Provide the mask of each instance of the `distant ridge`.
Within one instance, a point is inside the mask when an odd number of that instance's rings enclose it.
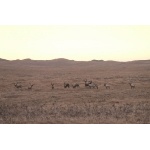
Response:
[[[76,60],[71,60],[63,58],[56,58],[58,59],[53,59],[50,61],[56,61],[60,62],[61,60],[61,62],[70,61],[74,61]]]
[[[10,61],[5,59],[4,59],[0,58],[0,61]]]
[[[90,61],[101,62],[105,60],[98,60],[94,59]]]
[[[22,60],[26,61],[32,61],[32,59],[28,58]]]
[[[74,61],[76,60],[71,60],[63,58],[59,58],[46,60],[36,60],[28,58],[24,59],[20,59],[12,60],[10,61]]]

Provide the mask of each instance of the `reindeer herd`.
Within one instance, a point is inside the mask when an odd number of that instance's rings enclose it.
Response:
[[[17,82],[18,83],[13,83],[16,89],[22,89],[22,85],[21,84]],[[34,84],[28,84],[30,85],[26,88],[29,90],[32,90],[32,86],[33,88]]]
[[[89,81],[87,79],[83,80],[84,82],[84,86],[91,89],[91,88],[96,89],[98,89],[98,85],[92,81]],[[71,84],[64,82],[64,88],[68,88],[72,87],[73,88],[78,88],[81,86],[77,83],[73,84]],[[17,82],[18,83],[14,83],[15,88],[18,89],[22,89],[22,85],[21,84]],[[111,89],[111,85],[108,83],[104,83],[104,87],[107,89]],[[32,89],[34,85],[35,84],[31,84],[31,82],[27,88],[27,90],[32,90]],[[132,90],[133,88],[134,90],[135,86],[133,83],[129,83],[129,84]],[[51,84],[51,89],[53,90],[54,89],[54,85],[56,84],[52,83]]]

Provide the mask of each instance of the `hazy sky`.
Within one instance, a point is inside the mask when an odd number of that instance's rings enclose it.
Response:
[[[46,60],[58,58],[64,58],[78,60],[89,60],[93,59],[114,60],[123,61],[145,59],[150,59],[150,26],[109,26],[75,25],[77,26],[69,25],[60,25],[54,26],[56,25],[44,26],[13,26],[9,25],[7,26],[0,26],[0,58],[3,58],[11,60],[16,59],[22,59],[29,58],[39,60]]]

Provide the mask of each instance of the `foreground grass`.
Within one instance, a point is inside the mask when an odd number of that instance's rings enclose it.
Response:
[[[43,103],[42,102],[35,105],[34,103],[30,104],[20,103],[14,104],[0,103],[0,123],[6,123],[4,124],[14,123],[18,123],[16,124],[23,123],[69,123],[116,123],[150,123],[150,103],[149,101],[129,103],[121,103],[115,102],[107,104],[103,101],[95,102],[84,102],[79,104],[77,103],[71,104],[73,103],[69,103],[65,104],[60,102],[53,101],[55,102],[51,102]]]

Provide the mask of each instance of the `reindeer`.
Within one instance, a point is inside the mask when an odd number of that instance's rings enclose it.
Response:
[[[32,88],[34,85],[35,84],[30,84],[30,87],[29,85],[28,90],[32,90]]]
[[[54,89],[54,83],[51,83],[52,89]]]
[[[134,90],[135,86],[133,83],[129,83],[129,84],[132,90],[133,88]]]
[[[91,83],[87,85],[91,88],[97,88],[98,90],[98,85],[92,82],[93,83]]]
[[[69,83],[65,83],[64,81],[64,88],[69,88],[70,87]]]
[[[72,85],[73,88],[79,87],[79,84],[75,83],[77,84]]]
[[[22,85],[17,83],[14,83],[14,86],[18,89],[22,89]]]
[[[84,80],[85,84],[85,87],[88,87],[89,85],[90,83],[91,85],[92,81],[87,81],[87,79]]]
[[[110,89],[110,85],[108,83],[104,83],[104,86],[107,88],[105,89]]]

